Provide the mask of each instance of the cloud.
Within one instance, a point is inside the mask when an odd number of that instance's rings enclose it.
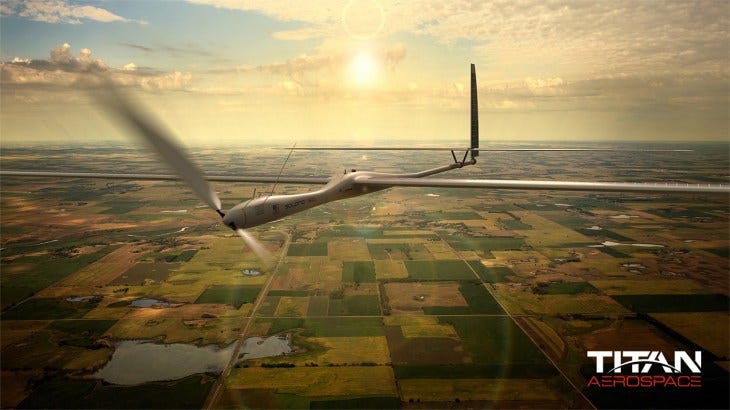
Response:
[[[182,56],[193,55],[205,57],[210,57],[212,53],[195,44],[187,44],[182,47],[176,47],[165,45],[152,46],[121,42],[120,45],[148,53],[166,53],[173,56],[178,57]]]
[[[325,71],[327,76],[341,75],[356,55],[351,50],[345,51],[340,44],[314,55],[304,54],[288,60],[255,67],[249,69],[269,74],[285,76],[301,84],[307,74]],[[407,53],[405,45],[399,43],[387,48],[382,48],[372,53],[376,63],[392,70],[405,59]]]
[[[142,88],[149,91],[172,90],[180,90],[185,88],[191,84],[193,74],[176,71],[174,72],[152,77],[146,77],[141,79],[139,83]]]
[[[390,69],[394,69],[396,65],[406,58],[406,49],[405,44],[399,43],[383,52],[383,59],[385,63]]]
[[[193,78],[192,74],[176,71],[166,73],[146,69],[142,69],[132,62],[119,68],[109,67],[103,60],[92,58],[92,51],[87,48],[81,49],[77,56],[73,55],[72,48],[67,42],[52,48],[49,60],[20,58],[16,57],[9,61],[0,63],[0,83],[5,87],[9,86],[25,88],[36,86],[69,88],[86,84],[93,81],[88,75],[95,72],[105,72],[114,81],[124,86],[137,87],[147,91],[180,90],[186,89],[191,85]]]
[[[481,0],[468,0],[449,2],[437,0],[414,0],[398,2],[379,2],[375,0],[341,1],[330,0],[302,7],[299,1],[231,0],[188,0],[193,3],[228,9],[258,12],[282,21],[303,23],[303,28],[272,33],[275,38],[285,40],[351,38],[343,24],[343,14],[346,9],[352,14],[382,8],[384,23],[377,37],[384,38],[399,33],[414,34],[444,43],[466,40],[475,53],[482,57],[482,66],[488,65],[514,79],[546,74],[564,77],[584,74],[599,75],[621,72],[634,75],[655,72],[700,72],[713,71],[727,73],[730,66],[730,2],[712,0],[644,2],[624,0],[589,2],[581,0],[554,2],[539,0],[485,2]]]
[[[69,4],[66,0],[6,0],[0,6],[0,14],[5,15],[14,15],[27,18],[31,20],[49,23],[80,24],[84,21],[108,22],[136,22],[142,24],[146,22],[131,20],[123,17],[102,8],[86,5],[82,6]]]

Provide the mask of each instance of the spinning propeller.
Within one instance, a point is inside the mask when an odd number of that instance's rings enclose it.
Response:
[[[191,160],[180,146],[175,143],[173,139],[160,123],[133,106],[131,102],[119,93],[116,88],[109,79],[103,79],[103,92],[101,98],[102,104],[128,127],[146,140],[167,165],[178,174],[194,193],[220,215],[223,220],[226,214],[221,210],[221,202],[217,194],[208,184],[201,169]],[[225,223],[240,236],[245,244],[263,261],[268,265],[271,260],[271,255],[265,247],[245,230],[237,227],[233,222]]]

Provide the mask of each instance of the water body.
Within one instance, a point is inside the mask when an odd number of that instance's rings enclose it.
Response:
[[[131,306],[136,307],[142,307],[146,308],[156,306],[169,307],[171,303],[155,299],[145,298],[141,298],[143,299],[138,299],[131,302]]]
[[[261,274],[261,272],[257,270],[253,269],[243,269],[242,272],[243,275],[248,276],[260,276]]]
[[[156,381],[177,380],[191,375],[205,372],[219,374],[223,370],[233,354],[234,344],[221,348],[211,345],[201,347],[189,344],[178,343],[172,344],[161,344],[148,340],[131,340],[118,342],[115,346],[115,351],[110,361],[101,369],[95,373],[94,377],[100,378],[110,383],[121,385],[132,385]],[[289,337],[272,336],[268,338],[254,337],[245,340],[239,355],[240,360],[276,356],[292,352]]]
[[[90,300],[94,298],[94,296],[92,295],[88,295],[84,296],[79,296],[66,298],[67,301],[72,302],[81,302]]]
[[[610,241],[605,241],[598,245],[588,245],[588,247],[599,248],[603,247],[624,246],[631,246],[649,248],[663,248],[663,245],[656,244],[634,243],[621,243]]]
[[[619,215],[610,216],[610,218],[615,219],[623,219],[638,218],[638,216],[634,215],[621,214]]]
[[[239,354],[239,358],[245,360],[266,357],[278,356],[284,354],[292,353],[292,348],[288,337],[280,336],[274,336],[265,339],[260,337],[252,337],[245,340],[243,345]]]

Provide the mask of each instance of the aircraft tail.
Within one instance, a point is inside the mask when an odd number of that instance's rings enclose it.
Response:
[[[477,86],[476,81],[475,65],[471,63],[471,144],[470,148],[479,148],[479,131],[478,108]],[[479,150],[471,150],[471,158],[474,159],[479,155]]]

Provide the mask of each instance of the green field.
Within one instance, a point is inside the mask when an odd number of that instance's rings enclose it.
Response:
[[[726,295],[718,294],[672,294],[660,295],[611,295],[614,299],[632,311],[639,313],[699,312],[705,312],[716,311],[725,312],[730,310],[730,301]]]
[[[565,294],[568,295],[572,295],[584,293],[598,293],[598,290],[594,286],[587,282],[578,282],[556,281],[551,282],[540,282],[534,287],[534,292],[538,294],[555,295]]]
[[[377,295],[352,295],[339,299],[330,299],[329,304],[328,315],[333,316],[378,316],[381,314],[379,301]]]
[[[728,245],[730,218],[728,197],[716,196],[397,187],[326,204],[250,230],[273,254],[269,264],[262,261],[183,184],[173,181],[117,182],[102,180],[39,178],[32,181],[2,176],[0,194],[0,378],[1,408],[201,408],[214,390],[219,392],[211,409],[262,408],[520,408],[687,407],[688,402],[728,409]],[[677,144],[678,149],[695,149],[695,157],[677,154],[536,152],[490,155],[486,165],[453,171],[454,178],[628,181],[727,182],[730,145]],[[588,350],[703,351],[703,390],[697,389],[693,401],[683,400],[678,388],[633,395],[631,389],[606,389],[602,396],[585,388],[593,363],[585,357]],[[148,150],[116,146],[2,148],[2,167],[21,169],[43,164],[51,170],[76,169],[93,171],[168,173]],[[304,155],[293,153],[284,172],[315,176],[341,172],[342,166],[386,172],[415,172],[452,161],[448,152],[389,153],[312,151]],[[169,369],[182,369],[209,354],[208,372],[130,386],[114,385],[93,376],[113,359],[133,364],[138,355],[125,361],[122,340],[141,340],[168,353],[194,348],[196,356],[176,353]],[[268,149],[247,148],[243,160],[240,151],[190,146],[202,169],[233,175],[252,175],[263,169],[279,169],[283,158]],[[226,208],[270,189],[258,184],[212,182]],[[235,364],[213,391],[219,361],[225,361],[235,340],[263,337],[245,348],[261,352]],[[279,183],[275,194],[311,192],[312,186]],[[604,242],[661,244],[663,248],[593,246]],[[131,373],[166,369],[145,357]],[[134,300],[152,298],[171,303],[133,308]],[[272,356],[286,343],[293,351]],[[595,146],[625,149],[626,143]]]
[[[106,246],[96,252],[69,258],[60,256],[56,257],[40,256],[25,256],[17,258],[11,263],[3,266],[3,273],[0,279],[0,297],[3,309],[28,297],[84,267],[89,265],[118,248],[118,246]],[[23,266],[23,265],[31,267],[28,271],[24,271],[20,274],[9,274],[15,266]]]
[[[327,256],[327,242],[314,242],[312,243],[294,243],[290,244],[287,254],[289,256]]]
[[[466,263],[460,260],[443,260],[429,261],[419,260],[417,261],[405,261],[404,263],[408,271],[410,278],[420,280],[437,280],[450,281],[469,280],[475,278],[474,274]]]
[[[95,297],[91,299],[77,302],[71,302],[64,299],[46,298],[37,298],[29,299],[7,311],[0,316],[1,320],[26,320],[49,319],[67,319],[80,318],[93,309],[100,301],[100,297]]]
[[[476,251],[486,258],[493,258],[492,251],[513,250],[524,250],[528,248],[522,238],[507,238],[474,237],[459,235],[447,235],[442,235],[452,248],[458,251]]]
[[[304,320],[305,336],[322,337],[349,337],[368,336],[382,336],[384,332],[381,318],[377,317],[367,317],[363,318],[312,318]]]
[[[454,326],[461,340],[475,363],[480,364],[504,365],[506,367],[517,365],[547,364],[547,360],[543,354],[514,322],[511,318],[504,316],[464,316],[462,317],[440,317],[440,322]]]
[[[216,285],[208,288],[193,302],[197,304],[209,303],[228,304],[238,309],[245,303],[252,303],[256,298],[261,290],[261,286],[252,286],[244,285],[234,286]]]
[[[355,261],[353,262],[347,261],[343,263],[342,281],[348,283],[371,283],[375,282],[375,269],[373,261]]]
[[[507,276],[510,276],[515,274],[510,268],[506,267],[487,267],[483,265],[480,261],[466,261],[477,273],[481,279],[485,282],[491,283],[502,282],[508,282]]]
[[[146,383],[138,386],[123,386],[105,385],[95,381],[75,380],[58,377],[42,382],[29,397],[20,404],[19,408],[131,408],[162,408],[166,409],[197,408],[201,407],[212,384],[213,379],[208,376],[191,376],[178,381],[170,382]]]

